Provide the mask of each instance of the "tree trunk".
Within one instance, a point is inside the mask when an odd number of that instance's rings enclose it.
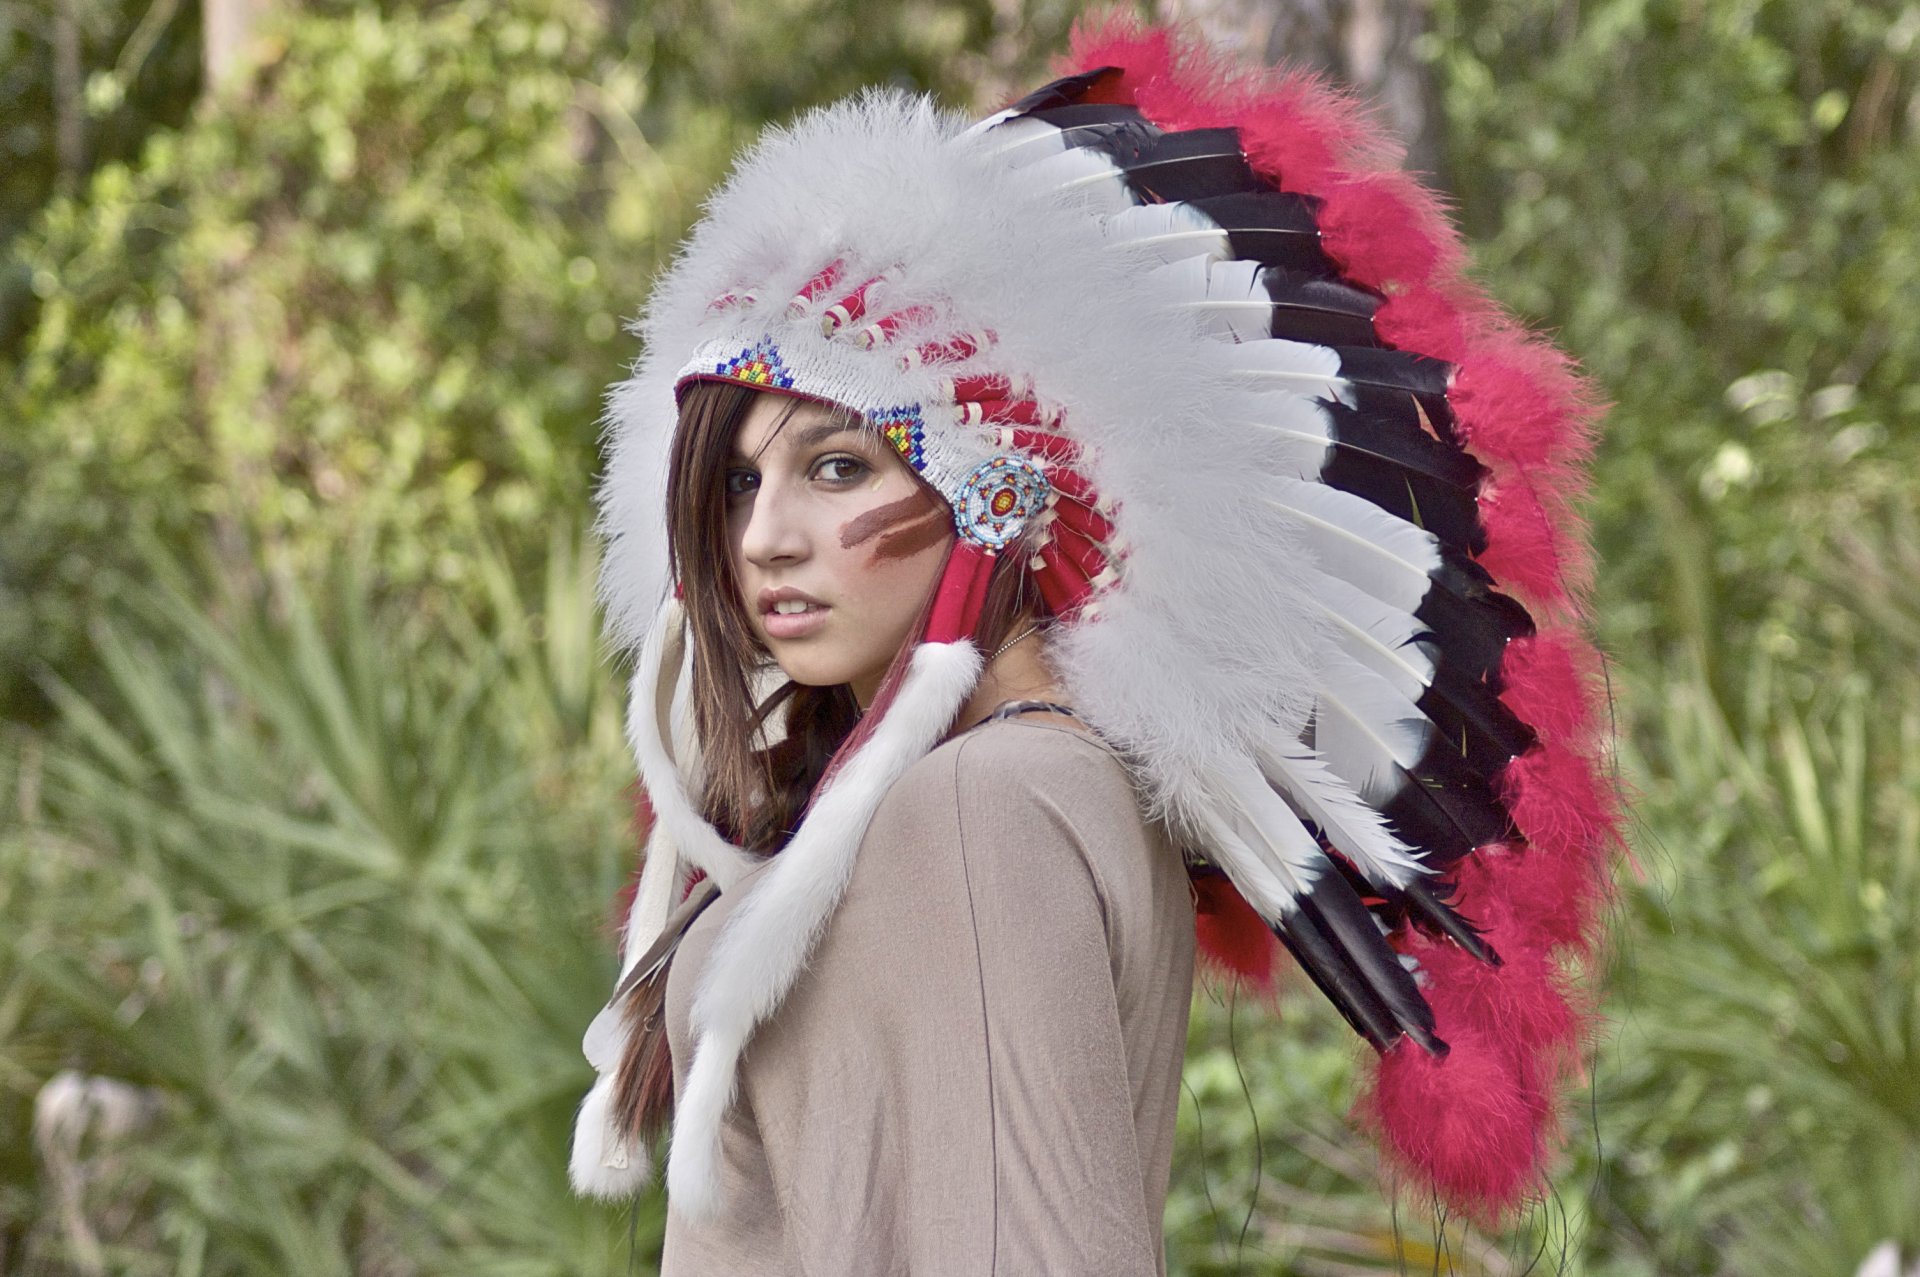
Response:
[[[203,0],[203,42],[202,47],[205,93],[216,94],[244,81],[255,65],[254,41],[262,18],[270,11],[272,0]]]
[[[1407,147],[1407,167],[1426,175],[1431,183],[1444,188],[1442,116],[1427,65],[1416,56],[1415,41],[1426,30],[1428,17],[1426,0],[1155,0],[1158,19],[1187,24],[1217,44],[1248,59],[1308,68],[1327,74],[1374,108],[1384,126]]]
[[[86,170],[86,142],[82,79],[82,53],[77,0],[60,0],[53,8],[53,102],[55,118],[55,146],[59,188],[69,191],[75,189]]]

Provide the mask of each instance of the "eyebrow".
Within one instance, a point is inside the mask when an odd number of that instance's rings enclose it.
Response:
[[[795,449],[804,451],[838,435],[861,432],[863,428],[860,422],[837,417],[802,428],[792,438],[792,445]],[[733,452],[733,461],[756,461],[759,454],[749,456],[736,446]],[[761,450],[773,443],[770,438]]]
[[[814,424],[800,431],[795,437],[795,445],[801,449],[813,447],[839,434],[860,432],[861,428],[859,422],[835,419]]]

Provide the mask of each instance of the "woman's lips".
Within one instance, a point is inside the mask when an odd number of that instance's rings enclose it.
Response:
[[[809,602],[804,611],[796,612],[769,611],[762,614],[763,627],[770,638],[789,640],[805,637],[824,625],[829,609],[826,605]]]
[[[813,597],[792,587],[762,590],[757,599],[761,622],[767,637],[786,640],[804,637],[824,625],[829,607]]]

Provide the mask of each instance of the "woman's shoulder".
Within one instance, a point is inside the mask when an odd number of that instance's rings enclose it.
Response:
[[[923,762],[949,770],[963,783],[1004,785],[1021,790],[1057,791],[1065,781],[1095,781],[1132,788],[1130,773],[1121,752],[1083,725],[1063,716],[1035,714],[987,721],[946,741],[932,751]]]
[[[1144,825],[1138,794],[1125,761],[1117,750],[1084,728],[1060,719],[1031,716],[986,722],[939,745],[907,771],[888,794],[882,809],[897,818],[908,813],[950,825],[957,821],[962,832],[1034,818],[1072,833],[1104,838]]]

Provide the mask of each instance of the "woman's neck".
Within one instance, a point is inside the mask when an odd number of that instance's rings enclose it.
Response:
[[[1055,675],[1045,662],[1043,644],[1038,630],[1028,631],[1026,623],[1021,623],[1011,633],[1020,637],[989,660],[971,696],[956,717],[954,730],[963,731],[979,722],[1007,701],[1027,700],[1063,702],[1063,692]]]

